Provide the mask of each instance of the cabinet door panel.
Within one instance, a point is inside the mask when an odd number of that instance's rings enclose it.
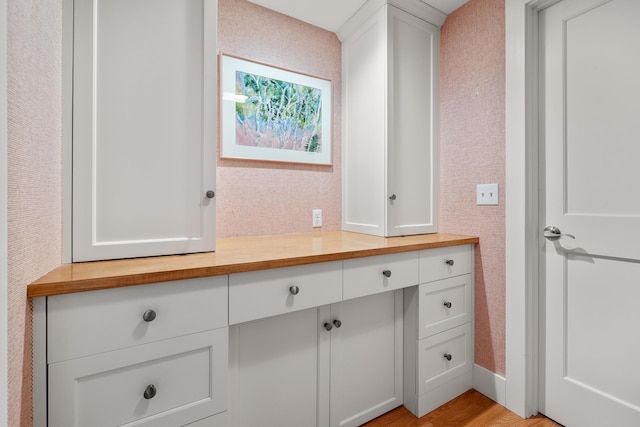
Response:
[[[207,251],[215,250],[215,200],[206,196],[207,190],[215,190],[216,104],[216,30],[217,0],[76,0],[74,4],[73,135],[73,261],[82,261]]]
[[[403,404],[402,359],[402,315],[403,299],[401,290],[345,301],[331,306],[331,319],[341,321],[340,328],[334,327],[331,332],[331,426],[357,426]]]
[[[388,6],[389,50],[389,118],[387,151],[388,165],[388,195],[395,194],[397,198],[388,201],[387,213],[386,236],[394,236],[437,232],[437,210],[435,204],[437,200],[437,138],[438,132],[437,103],[437,56],[439,31],[437,27],[392,6]]]
[[[320,309],[310,309],[241,324],[230,327],[230,390],[231,402],[229,411],[232,427],[276,426],[281,427],[307,427],[326,426],[328,410],[329,340],[330,334],[320,325],[329,319],[328,306]]]
[[[89,427],[124,425],[172,427],[185,424],[224,411],[227,405],[227,327],[215,330],[86,357],[57,363],[49,365],[49,427]],[[150,384],[155,388],[154,393],[145,395]]]

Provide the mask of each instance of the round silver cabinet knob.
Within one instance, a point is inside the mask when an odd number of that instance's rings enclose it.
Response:
[[[447,353],[446,352],[443,356],[447,361],[451,361],[452,359],[452,355]]]
[[[144,312],[142,317],[145,322],[149,322],[153,321],[156,317],[157,316],[156,312],[152,309],[150,309]]]
[[[446,264],[450,266],[454,266],[454,261],[453,259],[449,259],[445,261]]]
[[[447,308],[451,308],[452,307],[452,303],[448,301],[446,301],[442,304]]]
[[[333,321],[333,325],[337,328],[340,328],[342,324],[342,322],[340,320],[336,319]]]
[[[382,274],[386,277],[388,278],[391,277],[391,273],[392,274],[390,270],[383,270]]]
[[[393,195],[389,196],[389,198],[391,201],[395,201],[397,198],[396,194],[391,194]]]
[[[152,384],[151,384],[147,386],[143,394],[143,397],[148,400],[153,398],[157,393],[156,387]]]
[[[327,331],[331,331],[333,327],[333,325],[331,323],[327,322],[325,324],[324,322],[324,327]]]
[[[206,193],[206,197],[210,199],[214,198],[215,196],[215,192],[212,190],[208,190]]]
[[[298,294],[300,290],[298,286],[294,285],[289,288],[289,290],[291,295],[296,295]]]

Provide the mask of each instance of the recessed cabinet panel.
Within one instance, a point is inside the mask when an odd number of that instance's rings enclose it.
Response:
[[[215,250],[215,198],[207,198],[207,190],[215,191],[216,107],[216,0],[76,0],[74,4],[73,97],[73,262],[208,251]]]
[[[107,353],[56,363],[49,365],[49,427],[89,426],[96,427],[122,425],[133,422],[140,426],[173,426],[186,424],[225,410],[227,401],[227,327],[216,330]]]

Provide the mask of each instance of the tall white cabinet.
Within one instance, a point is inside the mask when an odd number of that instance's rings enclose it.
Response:
[[[217,64],[216,51],[217,0],[116,0],[106,1],[76,0],[72,4],[73,25],[65,25],[73,31],[72,122],[73,178],[72,261],[82,261],[210,251],[215,249],[215,174],[217,127]]]
[[[382,236],[397,236],[437,232],[438,150],[438,59],[439,27],[444,21],[445,15],[421,2],[408,0],[370,0],[337,32],[343,47],[343,230]]]

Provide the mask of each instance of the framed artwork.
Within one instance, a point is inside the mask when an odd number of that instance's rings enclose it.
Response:
[[[226,55],[221,55],[221,158],[228,158],[327,165],[332,165],[332,142],[331,82],[326,80]]]

